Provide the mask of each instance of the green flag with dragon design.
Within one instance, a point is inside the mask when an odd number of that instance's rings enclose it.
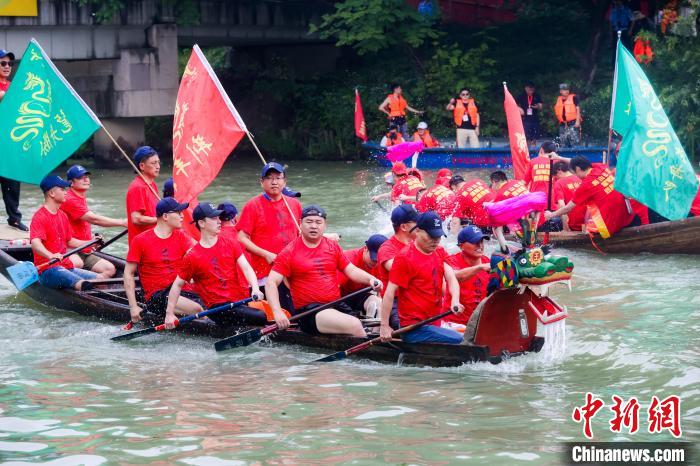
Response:
[[[691,164],[658,98],[645,74],[630,52],[618,40],[616,74],[613,92],[612,128],[623,137],[619,153],[614,188],[618,191],[641,202],[670,220],[679,220],[687,216],[698,189],[698,183]]]
[[[0,176],[28,183],[38,184],[42,178],[77,150],[101,125],[100,121],[61,74],[37,42],[33,38],[24,53],[10,88],[0,103],[0,139],[2,143],[2,163],[0,167]]]

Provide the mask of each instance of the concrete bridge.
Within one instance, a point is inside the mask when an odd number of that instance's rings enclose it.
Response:
[[[202,46],[232,46],[238,49],[249,47],[317,47],[323,42],[308,32],[310,23],[318,20],[328,7],[321,1],[192,0],[196,25],[176,26],[175,2],[166,0],[125,0],[126,7],[110,20],[98,24],[90,5],[82,6],[71,0],[38,0],[38,17],[0,17],[0,47],[14,52],[19,60],[30,38],[35,37],[67,78],[127,151],[144,142],[144,117],[172,115],[178,87],[178,47],[189,47],[196,43]],[[96,156],[103,161],[118,160],[117,153],[101,131],[95,137]]]

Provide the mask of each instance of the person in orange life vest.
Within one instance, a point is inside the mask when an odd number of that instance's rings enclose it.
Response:
[[[155,180],[160,172],[160,160],[157,151],[149,146],[140,146],[134,153],[134,162],[143,177],[137,174],[127,189],[126,198],[126,207],[129,245],[137,235],[154,227],[157,221],[155,213],[155,207],[158,202],[157,194],[158,190]],[[148,180],[148,185],[144,179]]]
[[[456,197],[454,192],[443,185],[435,184],[427,189],[423,189],[419,190],[416,196],[416,209],[420,212],[424,212],[433,211],[437,213],[443,221],[452,215],[455,209]]]
[[[493,202],[495,195],[483,181],[479,179],[474,179],[467,181],[460,175],[454,175],[450,181],[450,187],[455,193],[455,201],[454,210],[452,214],[451,231],[458,232],[462,224],[472,223],[482,228],[489,228],[489,219],[488,214],[483,207],[484,202]]]
[[[90,172],[84,167],[80,165],[72,165],[67,172],[67,180],[71,185],[66,194],[65,202],[61,206],[61,210],[67,215],[70,222],[73,237],[84,242],[92,240],[91,224],[105,227],[128,227],[126,218],[116,219],[96,214],[88,208],[86,195],[91,186]],[[70,256],[76,267],[82,267],[98,274],[100,278],[109,278],[115,275],[116,269],[112,263],[96,256],[89,250]],[[78,261],[84,265],[78,265]]]
[[[555,182],[553,187],[552,196],[552,206],[558,209],[565,206],[572,199],[582,180],[570,171],[568,162],[563,161],[559,161],[554,164],[553,169]],[[586,205],[578,205],[570,212],[561,217],[563,230],[568,231],[581,231],[585,220],[586,209]]]
[[[446,261],[454,270],[460,289],[459,301],[464,307],[464,313],[450,315],[444,320],[462,324],[466,324],[479,303],[486,297],[488,284],[490,277],[490,259],[484,255],[484,241],[489,239],[477,225],[468,225],[460,231],[457,237],[457,242],[460,252],[447,257]],[[443,309],[448,311],[452,298],[448,292],[445,297]]]
[[[397,203],[415,204],[417,194],[421,189],[425,189],[425,186],[422,180],[422,174],[418,169],[412,168],[406,170],[406,176],[401,177],[392,189],[391,198],[392,202]]]
[[[59,207],[65,202],[66,189],[71,185],[56,175],[48,175],[41,180],[40,187],[44,195],[44,203],[37,211],[32,218],[30,226],[30,242],[34,259],[34,264],[39,268],[39,282],[44,286],[55,289],[72,288],[81,291],[92,289],[92,284],[88,280],[97,278],[97,274],[81,268],[83,262],[78,259],[80,264],[77,268],[69,258],[63,258],[68,248],[78,247],[86,242],[73,237],[68,217]],[[50,265],[46,265],[51,259],[58,259],[57,263]]]
[[[450,186],[450,180],[453,176],[451,170],[445,168],[441,168],[437,173],[436,177],[435,184],[439,184],[449,188]]]
[[[424,147],[429,148],[440,147],[439,141],[430,134],[427,123],[421,121],[417,126],[417,130],[413,136],[413,142],[423,142]]]
[[[385,113],[388,117],[390,125],[395,125],[403,137],[404,140],[408,140],[408,128],[406,118],[406,110],[410,111],[415,114],[422,114],[423,112],[415,109],[410,106],[403,96],[401,87],[397,82],[390,85],[391,92],[378,107],[379,111]]]
[[[456,140],[458,149],[468,147],[475,148],[479,148],[479,140],[480,116],[478,112],[478,108],[468,89],[465,88],[461,90],[457,99],[452,98],[446,106],[446,110],[453,112],[453,119],[456,126]]]
[[[344,251],[345,255],[351,263],[360,269],[377,277],[377,257],[378,251],[382,244],[388,240],[384,235],[378,234],[374,234],[368,238],[363,247]],[[345,301],[352,308],[358,310],[364,310],[364,314],[366,318],[374,318],[377,316],[379,307],[381,303],[381,299],[374,291],[368,291]],[[339,272],[338,276],[340,283],[341,295],[344,296],[364,288],[363,284],[351,281],[344,273]]]
[[[578,95],[570,93],[569,84],[563,83],[558,86],[560,94],[554,106],[554,111],[559,124],[559,137],[561,146],[566,147],[576,146],[580,143],[579,132],[581,124],[581,118]]]
[[[548,219],[570,213],[578,205],[586,205],[591,218],[585,227],[588,232],[597,232],[604,238],[610,237],[622,228],[640,223],[639,217],[628,211],[627,204],[623,195],[614,190],[614,177],[606,165],[599,163],[593,164],[583,156],[576,156],[571,159],[570,165],[574,172],[582,181],[573,196],[572,200],[562,207],[553,212],[547,211],[544,216]]]
[[[329,240],[323,236],[326,226],[326,211],[317,205],[309,205],[302,210],[301,235],[287,245],[276,258],[265,287],[267,299],[272,309],[277,325],[282,329],[288,328],[290,321],[282,311],[278,293],[278,288],[284,280],[288,281],[294,305],[294,314],[299,314],[321,304],[337,300],[341,297],[337,271],[342,271],[348,278],[365,286],[369,285],[376,291],[381,291],[382,283],[371,274],[350,263],[337,242]],[[366,333],[360,320],[349,314],[353,311],[342,303],[332,308],[328,308],[299,320],[299,325],[302,331],[309,334],[343,334],[366,338]]]
[[[385,147],[391,147],[405,142],[405,140],[401,133],[399,133],[396,125],[391,125],[388,132],[385,135],[380,142],[380,146]]]
[[[453,269],[446,261],[447,254],[443,248],[439,246],[441,238],[445,235],[440,218],[435,212],[425,212],[418,217],[415,228],[415,241],[398,253],[394,259],[387,287],[382,299],[380,335],[383,341],[391,341],[393,328],[390,325],[390,318],[395,296],[398,302],[397,308],[400,326],[411,325],[440,313],[443,301],[443,287],[445,282],[452,297],[450,308],[456,313],[463,313],[464,307],[459,302],[460,288]],[[423,326],[402,335],[402,339],[409,343],[420,343],[435,342],[453,344],[462,343],[462,335],[458,332],[440,327],[436,324]]]
[[[371,199],[372,202],[377,202],[383,199],[392,198],[395,189],[398,189],[397,186],[401,181],[404,178],[408,175],[408,170],[404,162],[394,162],[388,177],[385,173],[384,179],[391,191],[373,196]]]
[[[524,87],[524,93],[519,96],[516,100],[522,119],[526,138],[530,146],[535,145],[537,139],[540,135],[540,129],[539,114],[542,110],[543,106],[540,95],[535,90],[535,85],[531,82],[527,82]]]
[[[182,260],[182,264],[168,294],[165,323],[166,328],[174,328],[175,308],[178,303],[184,284],[192,282],[207,309],[244,299],[249,296],[255,300],[263,300],[263,295],[259,288],[255,273],[245,257],[243,248],[234,237],[225,238],[221,236],[221,216],[224,211],[215,209],[212,204],[201,202],[193,211],[192,215],[195,226],[201,233],[199,242],[186,253]],[[210,316],[218,324],[264,325],[267,321],[263,312],[244,306],[240,306],[231,310]],[[240,280],[239,273],[245,277],[245,281]]]

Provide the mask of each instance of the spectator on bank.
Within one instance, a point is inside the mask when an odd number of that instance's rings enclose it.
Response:
[[[519,96],[516,101],[518,105],[522,117],[525,134],[529,145],[532,146],[537,144],[537,139],[540,135],[541,131],[540,129],[539,114],[543,107],[542,101],[540,96],[536,91],[535,84],[529,81],[524,85],[524,93]]]

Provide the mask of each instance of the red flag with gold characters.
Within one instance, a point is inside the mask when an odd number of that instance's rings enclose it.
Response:
[[[354,117],[355,129],[355,133],[358,138],[362,139],[363,143],[367,141],[366,125],[361,103],[359,92],[356,88],[355,91],[356,96],[355,101],[355,108]]]
[[[507,121],[508,130],[512,161],[515,178],[523,180],[529,164],[529,150],[522,120],[519,108],[504,82],[503,84],[505,97],[504,101],[504,105]]]
[[[189,202],[202,192],[216,177],[226,159],[247,132],[246,126],[224,90],[221,84],[200,48],[195,45],[182,77],[175,107],[173,129],[173,176],[175,187],[175,196],[179,202]]]

